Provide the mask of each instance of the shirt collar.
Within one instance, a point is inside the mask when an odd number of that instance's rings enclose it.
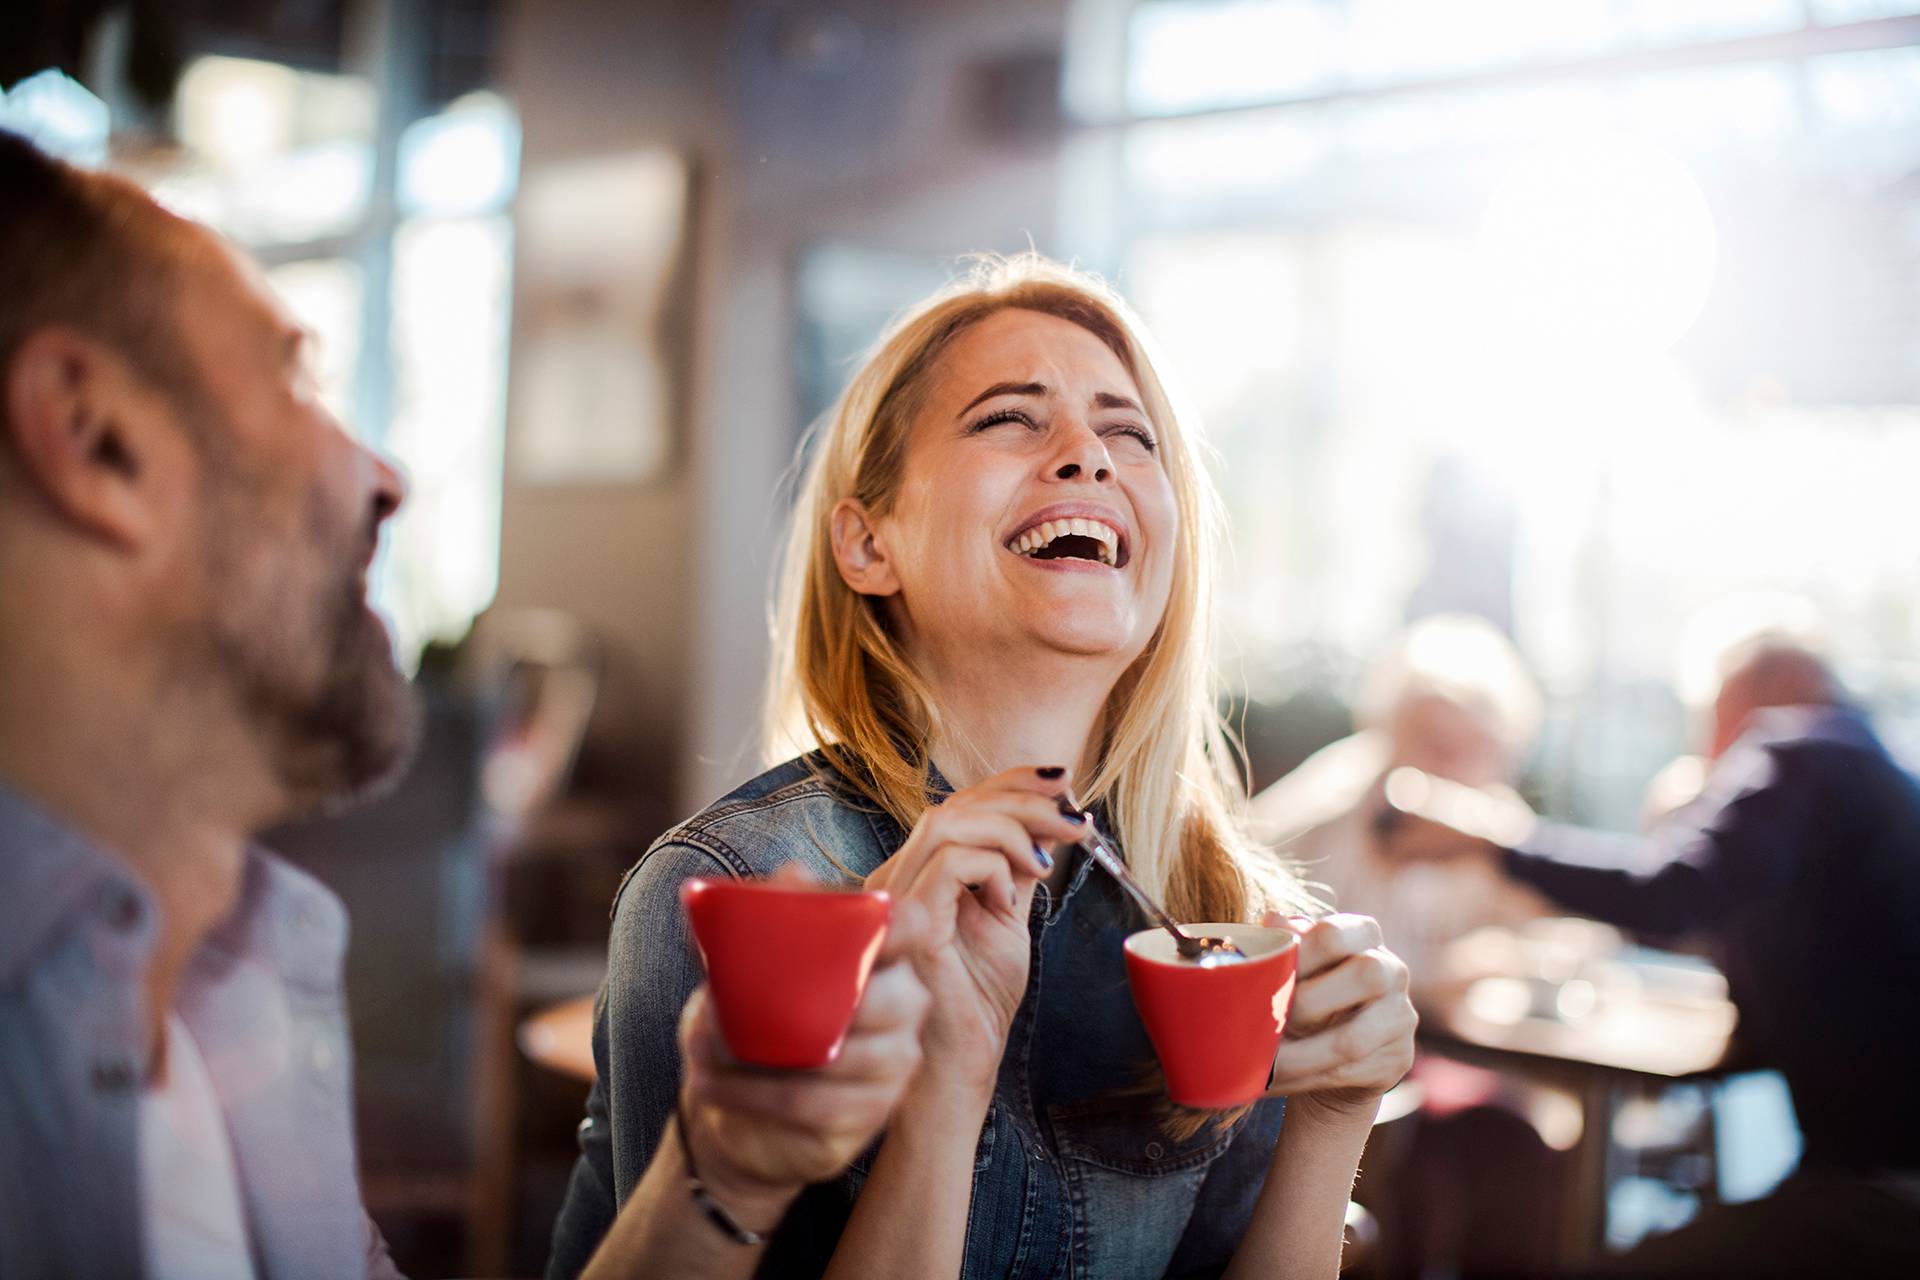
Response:
[[[11,987],[69,919],[82,910],[116,909],[112,903],[132,904],[126,910],[151,912],[149,894],[125,863],[5,784],[0,782],[0,923],[0,986]]]
[[[125,861],[0,781],[0,987],[13,987],[78,912],[101,911],[124,927],[129,913],[151,922],[156,912],[151,893]],[[256,845],[248,850],[236,909],[210,932],[193,962],[196,969],[225,967],[242,958],[264,958],[290,982],[327,989],[338,988],[347,934],[346,914],[338,899],[317,881]]]

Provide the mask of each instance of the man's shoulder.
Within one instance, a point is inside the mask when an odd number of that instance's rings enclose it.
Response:
[[[1863,712],[1845,706],[1784,706],[1762,709],[1754,712],[1738,745],[1780,756],[1869,756],[1892,763],[1889,753]]]
[[[731,791],[663,834],[642,859],[671,846],[690,847],[712,856],[728,873],[741,877],[765,876],[786,862],[799,861],[817,876],[830,881],[864,877],[893,851],[886,839],[892,820],[869,804],[817,751],[779,764]]]

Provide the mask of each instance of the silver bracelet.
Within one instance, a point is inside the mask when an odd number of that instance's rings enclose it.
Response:
[[[765,1242],[767,1235],[745,1227],[722,1205],[710,1193],[699,1176],[691,1148],[690,1131],[680,1099],[676,1098],[675,1114],[687,1170],[687,1185],[692,1198],[711,1222],[734,1243],[745,1246],[755,1246]]]

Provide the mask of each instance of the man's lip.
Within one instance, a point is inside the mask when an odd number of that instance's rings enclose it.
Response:
[[[1132,536],[1126,520],[1113,507],[1087,502],[1063,502],[1049,505],[1027,515],[1002,541],[1002,546],[1011,552],[1013,542],[1026,532],[1047,521],[1078,518],[1096,521],[1113,529],[1118,537],[1115,566],[1098,565],[1098,567],[1118,569],[1126,566],[1132,558]]]

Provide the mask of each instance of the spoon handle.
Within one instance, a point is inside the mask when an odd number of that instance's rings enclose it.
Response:
[[[1082,808],[1069,792],[1064,798],[1074,811],[1086,818],[1085,829],[1078,843],[1111,875],[1115,878],[1154,923],[1169,931],[1181,940],[1183,953],[1190,942],[1175,922],[1133,878],[1118,851],[1093,823],[1091,812]]]

